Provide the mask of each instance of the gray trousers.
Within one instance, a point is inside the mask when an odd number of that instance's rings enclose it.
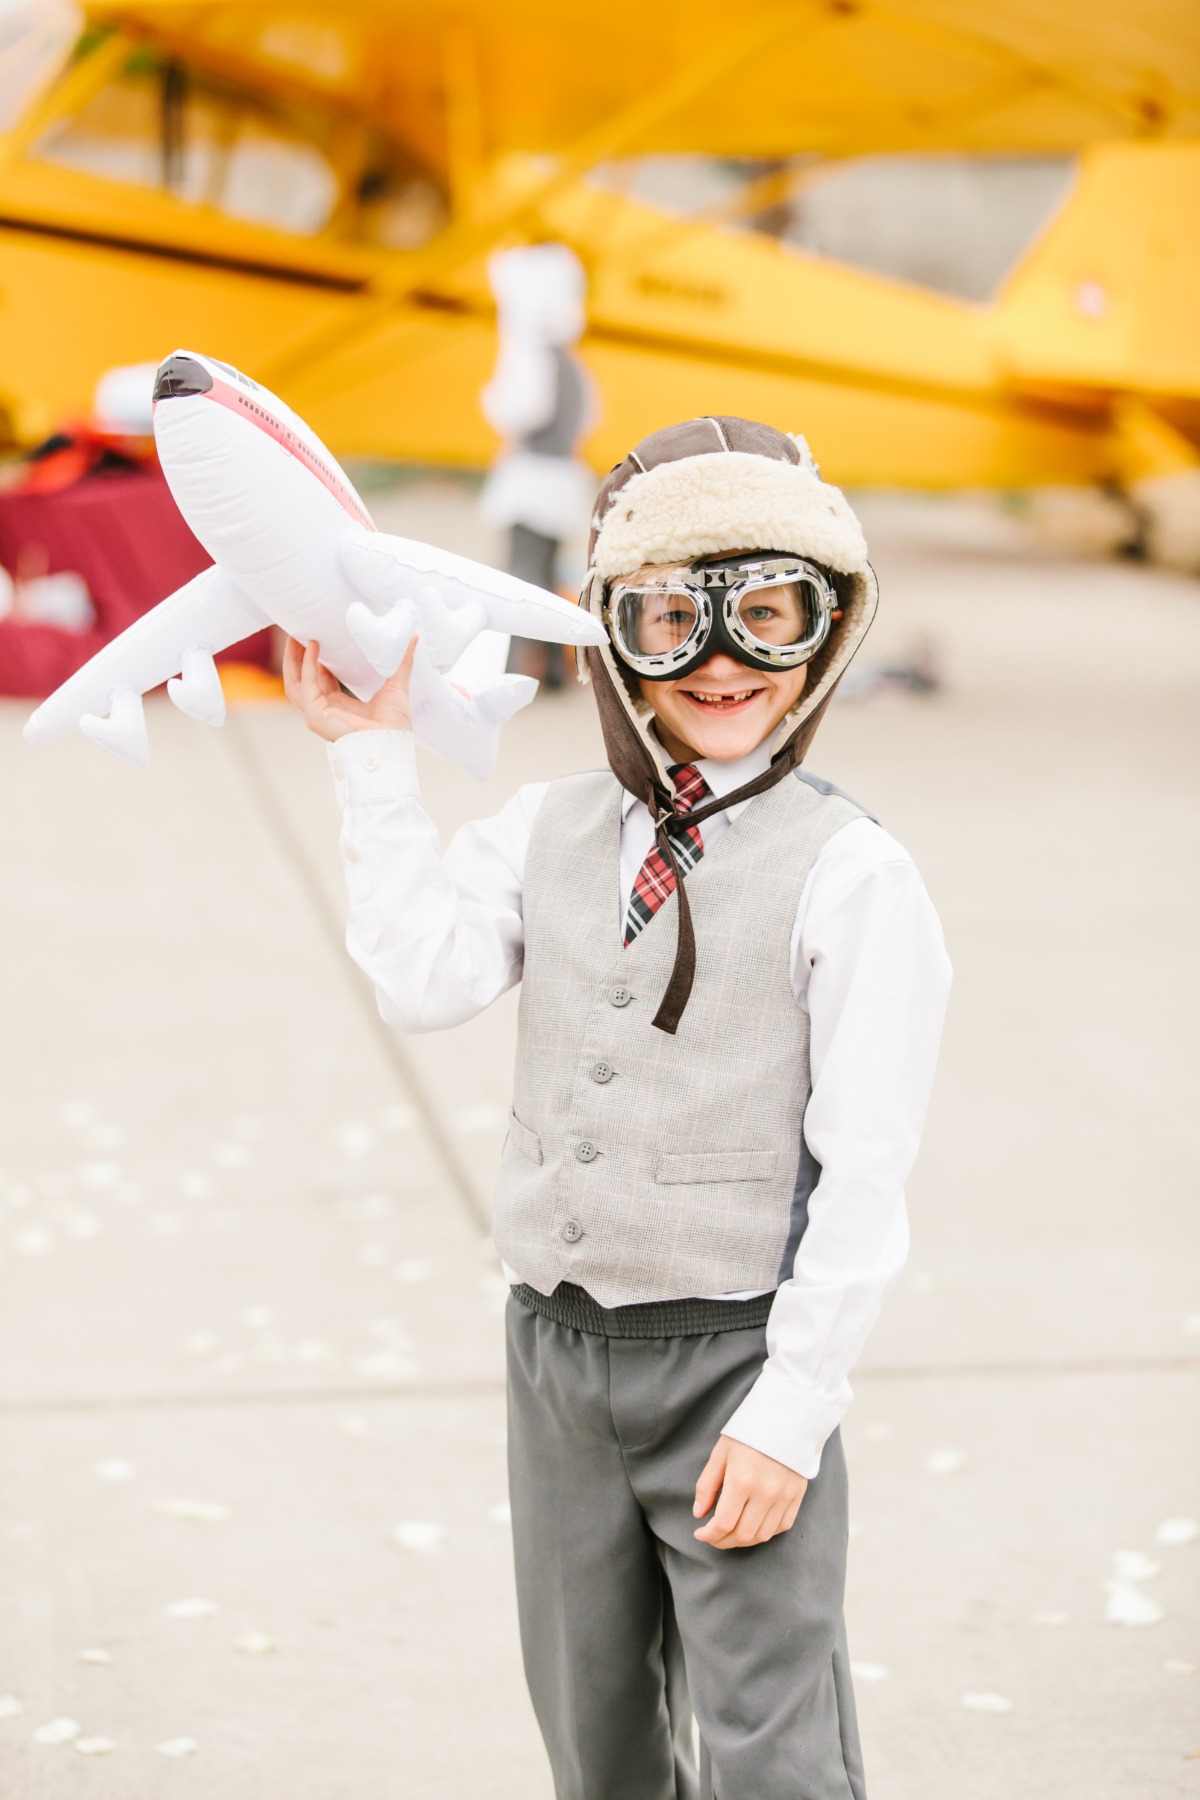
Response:
[[[508,1302],[509,1469],[521,1637],[529,1690],[549,1755],[558,1800],[866,1800],[842,1614],[847,1531],[847,1483],[839,1435],[832,1436],[791,1531],[757,1547],[720,1551],[695,1541],[692,1508],[696,1480],[725,1423],[762,1368],[766,1352],[764,1327],[685,1337],[625,1339],[572,1330],[532,1311],[513,1297]],[[692,1710],[700,1732],[699,1768],[692,1754]]]

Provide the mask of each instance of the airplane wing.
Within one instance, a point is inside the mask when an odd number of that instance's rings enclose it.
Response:
[[[144,765],[149,755],[140,697],[169,678],[169,693],[181,710],[204,723],[221,724],[225,709],[212,656],[268,625],[271,621],[215,564],[184,585],[109,643],[40,705],[25,724],[24,737],[32,744],[50,743],[77,728],[134,764]]]
[[[339,557],[344,574],[365,600],[386,608],[418,601],[422,588],[434,587],[448,608],[481,607],[490,630],[561,643],[596,645],[606,642],[604,626],[576,604],[494,568],[420,541],[351,529],[339,543]]]

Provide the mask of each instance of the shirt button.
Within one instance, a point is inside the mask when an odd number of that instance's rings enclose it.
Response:
[[[617,1007],[624,1007],[632,1000],[631,991],[625,986],[616,986],[610,992],[610,1003]]]
[[[605,1061],[601,1061],[594,1064],[591,1072],[593,1080],[602,1084],[609,1082],[612,1078],[614,1073],[612,1065]]]
[[[374,755],[369,755],[363,759],[362,767],[365,771],[373,773],[379,769],[379,758]]]
[[[598,1157],[599,1153],[598,1147],[592,1142],[588,1140],[584,1140],[577,1145],[575,1153],[578,1161],[585,1163],[590,1163]]]
[[[577,1220],[571,1218],[563,1225],[561,1234],[564,1240],[570,1243],[575,1243],[584,1235],[583,1228]]]

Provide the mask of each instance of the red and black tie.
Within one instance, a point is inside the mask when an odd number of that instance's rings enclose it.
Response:
[[[654,916],[676,887],[675,871],[656,845],[648,854],[634,882],[625,924],[624,944],[628,946]],[[687,824],[681,819],[673,819],[667,825],[666,830],[681,876],[686,876],[704,854],[704,846],[700,826]],[[669,770],[676,792],[675,807],[678,814],[687,814],[712,796],[712,791],[694,764],[673,765]]]

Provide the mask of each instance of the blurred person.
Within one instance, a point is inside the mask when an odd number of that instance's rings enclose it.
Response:
[[[797,441],[763,425],[721,416],[665,428],[639,443],[600,488],[582,602],[607,624],[609,647],[587,652],[610,768],[523,787],[494,818],[463,827],[444,854],[419,798],[407,693],[412,654],[368,704],[344,695],[311,646],[288,645],[288,692],[329,750],[342,813],[351,954],[373,980],[383,1016],[408,1032],[449,1028],[522,981],[514,1104],[496,1192],[494,1236],[508,1275],[509,1466],[520,1621],[526,1673],[560,1799],[863,1800],[865,1790],[843,1619],[848,1487],[838,1425],[852,1397],[847,1375],[908,1250],[903,1186],[916,1153],[950,979],[939,923],[910,857],[865,810],[802,766],[813,733],[876,608],[876,588],[857,518]],[[702,1756],[693,1763],[690,1707],[698,1722]]]
[[[589,516],[595,480],[575,451],[594,421],[595,401],[588,377],[573,350],[584,329],[585,275],[576,255],[564,245],[548,243],[498,252],[488,265],[497,307],[499,350],[495,371],[481,398],[485,417],[506,442],[485,480],[480,502],[486,522],[509,533],[508,572],[551,591],[556,591],[561,543],[579,531]],[[512,646],[511,667],[541,679],[548,688],[562,688],[569,665],[563,645],[517,639]]]

